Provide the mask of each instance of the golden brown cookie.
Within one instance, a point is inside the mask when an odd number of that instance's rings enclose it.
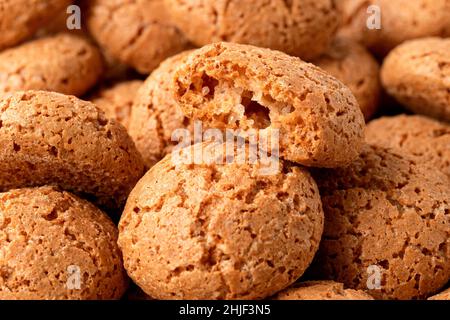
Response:
[[[260,175],[261,163],[240,162],[235,160],[220,164],[211,152],[213,144],[197,144],[185,150],[189,152],[205,151],[203,161],[198,164],[177,162],[171,153],[149,170],[132,191],[119,224],[119,245],[123,252],[125,268],[132,279],[149,295],[157,299],[254,299],[267,297],[288,286],[301,276],[311,261],[319,244],[322,231],[323,215],[319,194],[314,181],[306,170],[280,161],[277,166],[279,172],[268,175]],[[228,159],[235,154],[223,152],[222,157]],[[226,146],[219,144],[222,151]]]
[[[366,140],[372,144],[401,149],[416,158],[417,162],[439,169],[450,178],[450,125],[445,123],[436,121],[426,117],[418,115],[401,115],[392,117],[385,117],[369,122],[366,128]]]
[[[428,300],[450,300],[450,289],[448,289],[440,293],[428,298]]]
[[[448,32],[450,25],[450,2],[446,0],[341,0],[335,2],[342,14],[342,23],[337,35],[363,43],[372,51],[380,56],[384,56],[391,50],[398,45],[407,40],[431,36],[439,36],[450,35]],[[373,5],[378,6],[381,17],[381,22],[380,29],[372,28],[368,28],[366,24],[372,25],[374,15],[374,11],[369,7]]]
[[[306,60],[314,58],[324,52],[331,41],[337,28],[339,20],[338,14],[333,0],[295,0],[291,1],[275,0],[232,0],[220,1],[198,0],[166,0],[167,7],[179,28],[184,31],[187,37],[197,45],[202,46],[214,42],[223,41],[247,44],[279,50]]]
[[[122,265],[121,253],[116,243],[118,234],[117,229],[107,215],[88,202],[66,192],[60,191],[52,187],[16,189],[0,194],[0,300],[46,299],[119,299],[127,288],[127,277]]]
[[[69,0],[48,0],[44,1],[34,0],[0,0],[0,50],[13,46],[32,36],[38,29],[56,16],[66,11],[67,6],[73,1]]]
[[[86,4],[86,20],[88,29],[99,44],[117,59],[131,66],[141,73],[147,74],[157,67],[161,61],[187,48],[189,45],[183,34],[173,25],[167,12],[162,0],[139,0],[135,1],[121,0],[88,0]]]
[[[174,99],[171,91],[174,72],[179,65],[184,62],[191,51],[186,51],[170,58],[164,61],[147,79],[138,92],[136,96],[131,115],[129,132],[142,156],[147,167],[149,168],[171,151],[173,147],[177,144],[177,140],[172,141],[172,135],[176,129],[188,128],[192,131],[192,121],[184,115]]]
[[[274,296],[274,300],[373,300],[373,297],[360,290],[345,289],[343,284],[332,281],[309,281],[296,283]]]
[[[108,87],[104,87],[95,92],[89,100],[105,112],[106,116],[114,119],[121,123],[124,127],[128,129],[131,115],[133,102],[137,93],[144,81],[138,80],[132,80],[120,82]]]
[[[333,42],[328,51],[317,59],[313,60],[312,63],[318,66],[339,80],[349,88],[355,96],[363,113],[366,120],[369,120],[377,110],[380,98],[381,88],[379,77],[380,68],[378,63],[370,53],[361,45],[350,40],[337,38]]]
[[[450,38],[425,38],[406,42],[394,49],[383,62],[381,73],[382,84],[388,93],[397,99],[400,103],[413,112],[430,116],[443,121],[450,121]]]
[[[6,50],[0,53],[0,94],[14,91],[27,90],[43,90],[52,91],[79,96],[83,94],[96,83],[103,70],[101,55],[96,47],[83,38],[65,33],[57,35],[34,40],[17,47]]]
[[[310,269],[315,276],[334,280],[354,289],[364,290],[375,298],[382,299],[409,299],[426,298],[444,286],[450,280],[450,183],[440,171],[418,164],[406,154],[398,153],[390,149],[373,146],[367,146],[356,161],[346,168],[317,170],[313,175],[318,183],[325,214],[325,229],[315,261]]]
[[[280,157],[309,166],[328,167],[335,167],[348,164],[357,156],[363,143],[364,127],[364,119],[357,102],[350,90],[340,82],[316,66],[304,62],[298,58],[289,56],[281,52],[246,45],[227,43],[215,43],[194,51],[183,65],[179,67],[175,75],[173,92],[177,103],[189,118],[200,120],[206,127],[247,131],[251,129],[259,130],[270,135],[274,132],[279,132],[279,141]]]
[[[1,147],[0,158],[0,191],[23,187],[56,184],[62,188],[90,198],[97,203],[108,208],[117,208],[124,204],[128,194],[143,173],[143,162],[125,128],[113,120],[109,120],[104,113],[91,103],[80,100],[75,97],[44,91],[26,91],[4,96],[0,101],[0,143]]]

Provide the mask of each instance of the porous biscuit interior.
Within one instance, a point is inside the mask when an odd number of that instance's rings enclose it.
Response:
[[[202,121],[210,127],[222,129],[238,129],[245,131],[252,129],[270,132],[274,129],[280,130],[280,153],[283,158],[307,165],[328,166],[332,167],[347,164],[357,155],[362,144],[364,119],[356,101],[350,90],[337,80],[313,65],[302,62],[300,59],[288,56],[280,52],[250,46],[227,43],[219,43],[203,47],[191,55],[183,65],[179,67],[174,80],[174,93],[177,102],[188,117]],[[354,145],[351,151],[344,154],[339,146],[350,145]]]

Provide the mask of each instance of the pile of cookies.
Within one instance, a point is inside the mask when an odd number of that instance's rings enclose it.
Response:
[[[0,267],[0,299],[262,299],[295,300],[449,299],[450,263],[450,0],[226,0],[102,0],[70,1],[0,0]]]

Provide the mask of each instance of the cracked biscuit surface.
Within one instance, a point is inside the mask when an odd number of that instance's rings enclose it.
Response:
[[[217,1],[201,0],[166,0],[167,7],[175,22],[191,41],[200,46],[214,42],[223,41],[247,44],[279,50],[306,60],[316,57],[325,51],[333,37],[338,25],[339,17],[333,0],[295,0],[291,1],[277,0],[221,0]]]
[[[67,7],[73,1],[69,0],[48,0],[44,1],[38,0],[0,0],[0,50],[13,46],[29,38],[42,26],[55,17],[64,12],[65,13]]]
[[[438,170],[417,164],[415,160],[406,154],[395,152],[391,149],[373,146],[366,146],[358,159],[346,168],[316,170],[313,175],[319,187],[325,214],[325,224],[323,237],[315,261],[310,270],[316,276],[341,282],[349,288],[364,290],[377,299],[411,299],[426,298],[440,289],[450,280],[450,186],[445,176]],[[378,275],[381,287],[369,290],[368,286]]]
[[[122,265],[121,253],[116,243],[118,234],[117,229],[107,215],[90,203],[67,192],[57,190],[53,187],[45,187],[17,189],[0,194],[0,300],[17,299],[120,299],[127,287],[127,277]]]
[[[131,80],[129,81],[122,81],[108,87],[101,88],[90,97],[90,101],[96,105],[105,112],[106,116],[110,118],[115,119],[123,125],[128,130],[129,126],[133,103],[136,95],[139,89],[144,82],[140,80]]]
[[[347,38],[360,42],[370,49],[371,51],[380,56],[384,56],[395,47],[407,40],[432,36],[450,36],[450,0],[340,0],[336,2],[338,8],[342,15],[342,20],[338,35]],[[378,16],[380,23],[379,28],[373,23],[378,21]],[[374,27],[368,29],[368,24]]]
[[[0,94],[16,91],[35,90],[44,90],[79,96],[83,94],[97,82],[103,70],[103,64],[101,55],[97,48],[91,44],[86,39],[66,33],[55,35],[28,42],[19,46],[0,52]]]
[[[387,92],[408,109],[415,113],[427,115],[435,118],[439,120],[450,122],[450,38],[424,38],[406,42],[397,47],[387,56],[382,65],[381,76],[382,83]]]
[[[277,165],[278,172],[271,175],[260,175],[261,164],[241,163],[235,160],[219,165],[210,148],[214,144],[197,144],[184,150],[193,153],[204,150],[204,160],[197,164],[177,162],[172,154],[167,156],[148,171],[132,191],[119,224],[119,245],[123,252],[125,268],[130,276],[147,294],[156,299],[255,299],[267,297],[288,286],[301,276],[311,261],[319,244],[323,225],[323,214],[319,194],[314,181],[306,170],[280,161]],[[225,151],[226,159],[233,154]],[[223,151],[224,144],[218,148]]]
[[[377,110],[380,98],[381,86],[379,78],[380,66],[373,56],[369,53],[365,47],[355,42],[344,39],[337,38],[333,42],[330,48],[322,55],[311,62],[321,68],[339,80],[351,90],[357,100],[366,121],[370,119]]]
[[[98,204],[108,209],[119,209],[125,202],[127,195],[144,172],[143,161],[123,126],[112,120],[107,119],[104,113],[91,103],[69,96],[51,92],[39,91],[26,91],[4,96],[0,101],[0,160],[2,164],[0,168],[0,192],[15,188],[53,184],[80,195],[89,197]]]
[[[277,131],[279,135],[280,158],[309,166],[328,167],[336,167],[348,164],[358,155],[364,139],[364,119],[357,102],[350,90],[339,81],[314,65],[306,63],[298,58],[289,56],[281,52],[247,45],[228,43],[215,43],[194,51],[176,71],[173,84],[175,99],[187,117],[201,121],[205,127],[246,131],[255,130],[271,135]]]
[[[185,61],[188,55],[192,51],[186,51],[165,60],[158,68],[154,70],[141,87],[136,96],[132,110],[129,132],[142,156],[147,167],[150,168],[172,150],[177,143],[171,139],[176,129],[189,129],[192,134],[192,121],[186,117],[174,99],[171,90],[174,73],[181,63]]]
[[[272,298],[275,300],[373,300],[373,298],[362,290],[345,289],[343,284],[332,281],[321,280],[323,281],[308,281],[296,283],[284,290],[280,292]]]
[[[86,4],[86,20],[88,28],[92,35],[101,46],[107,49],[110,54],[122,62],[131,66],[141,73],[147,74],[157,67],[161,61],[188,48],[189,44],[182,33],[173,25],[162,0],[137,0],[133,1],[127,0],[88,0]]]
[[[425,164],[435,168],[439,169],[450,178],[450,125],[446,123],[437,121],[420,115],[399,115],[399,116],[379,118],[368,123],[366,130],[366,141],[372,144],[401,149],[414,157],[418,163]]]

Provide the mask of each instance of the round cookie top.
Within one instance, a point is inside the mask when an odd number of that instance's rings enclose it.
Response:
[[[392,117],[385,117],[369,122],[366,128],[366,141],[372,144],[401,149],[416,158],[418,163],[430,165],[431,167],[439,169],[450,178],[450,127],[447,123],[439,122],[423,116],[417,115],[400,115]]]
[[[48,0],[44,1],[28,0],[0,0],[0,50],[13,46],[30,37],[42,26],[60,13],[66,11],[66,7],[70,5],[71,0]]]
[[[342,15],[342,23],[337,35],[363,43],[372,51],[380,56],[384,56],[395,47],[405,41],[417,38],[421,38],[431,36],[443,36],[450,35],[450,2],[446,0],[341,0],[335,2]],[[380,15],[380,28],[368,28],[366,24],[376,22],[378,11]]]
[[[98,204],[108,209],[115,209],[124,204],[127,196],[144,171],[143,162],[125,128],[113,120],[108,120],[103,112],[91,103],[80,100],[73,96],[68,96],[52,92],[39,91],[15,92],[0,99],[0,144],[2,148],[0,154],[0,192],[15,188],[53,184],[57,184],[62,188],[90,198]]]
[[[185,61],[191,51],[186,51],[167,59],[156,69],[152,73],[146,80],[137,94],[132,109],[129,132],[142,156],[147,167],[150,168],[172,150],[176,142],[172,140],[172,136],[177,129],[182,129],[187,128],[192,131],[192,121],[186,117],[174,99],[171,90],[174,73],[178,66]]]
[[[79,96],[83,94],[97,82],[103,70],[103,64],[100,51],[87,40],[77,36],[66,33],[62,33],[57,35],[51,36],[28,42],[22,45],[0,52],[0,94],[16,91],[33,90],[43,90],[52,91]]]
[[[215,144],[197,144],[183,150],[191,153],[204,152],[202,161],[196,164],[177,162],[171,153],[149,170],[132,191],[119,224],[119,245],[123,252],[125,268],[132,279],[150,296],[157,299],[252,299],[268,297],[291,284],[302,274],[310,263],[318,247],[322,232],[323,216],[319,194],[314,181],[305,169],[284,163],[280,160],[277,173],[262,176],[260,164],[234,160],[219,164],[211,147]],[[226,159],[233,155],[220,144],[219,148]]]
[[[329,49],[322,55],[311,62],[338,79],[352,91],[357,101],[366,120],[369,120],[377,110],[380,98],[381,88],[379,77],[380,68],[378,63],[365,47],[353,41],[346,39],[336,38]]]
[[[428,300],[450,300],[450,289],[448,289],[440,293],[435,295],[428,298]]]
[[[187,37],[197,45],[202,46],[214,42],[223,41],[247,44],[279,50],[306,60],[316,57],[325,51],[336,31],[339,19],[333,0],[296,0],[292,1],[272,0],[268,1],[258,0],[223,1],[188,0],[165,0],[167,7],[179,28],[184,31]]]
[[[310,270],[315,276],[339,281],[350,288],[364,290],[374,297],[384,299],[404,299],[425,298],[443,287],[450,280],[450,204],[448,200],[450,196],[450,184],[441,172],[419,164],[407,155],[376,146],[366,146],[358,159],[346,168],[316,170],[313,175],[319,187],[325,214],[325,224],[323,237],[315,261]]]
[[[157,67],[161,61],[187,48],[189,45],[183,34],[173,25],[162,0],[139,0],[135,1],[121,0],[93,0],[86,3],[86,21],[89,31],[99,44],[118,60],[131,66],[141,73],[147,74]]]
[[[131,115],[133,102],[139,89],[144,82],[140,80],[130,80],[117,83],[108,87],[104,87],[95,92],[90,98],[91,102],[96,105],[105,112],[106,116],[114,119],[121,123],[124,127],[128,129]]]
[[[415,40],[408,41],[395,48],[386,58],[383,63],[381,73],[381,78],[383,85],[388,93],[394,97],[407,108],[413,112],[430,116],[443,121],[450,121],[450,39],[444,38],[424,38]]]
[[[278,51],[239,44],[227,43],[215,43],[194,51],[178,69],[173,80],[175,99],[187,117],[199,120],[206,126],[211,128],[240,130],[244,131],[259,130],[261,134],[273,135],[278,132],[279,140],[279,153],[281,158],[309,166],[334,167],[348,164],[358,155],[364,139],[364,119],[357,102],[350,90],[339,81],[314,65],[306,63],[301,60]]]
[[[60,191],[52,187],[16,189],[0,194],[0,268],[2,276],[0,282],[0,300],[19,299],[119,299],[127,288],[127,277],[122,265],[121,254],[116,242],[118,234],[116,227],[104,213],[88,202],[69,193]]]
[[[343,284],[332,281],[323,281],[308,281],[295,283],[291,286],[275,295],[273,300],[373,300],[373,297],[360,290],[345,289]]]

